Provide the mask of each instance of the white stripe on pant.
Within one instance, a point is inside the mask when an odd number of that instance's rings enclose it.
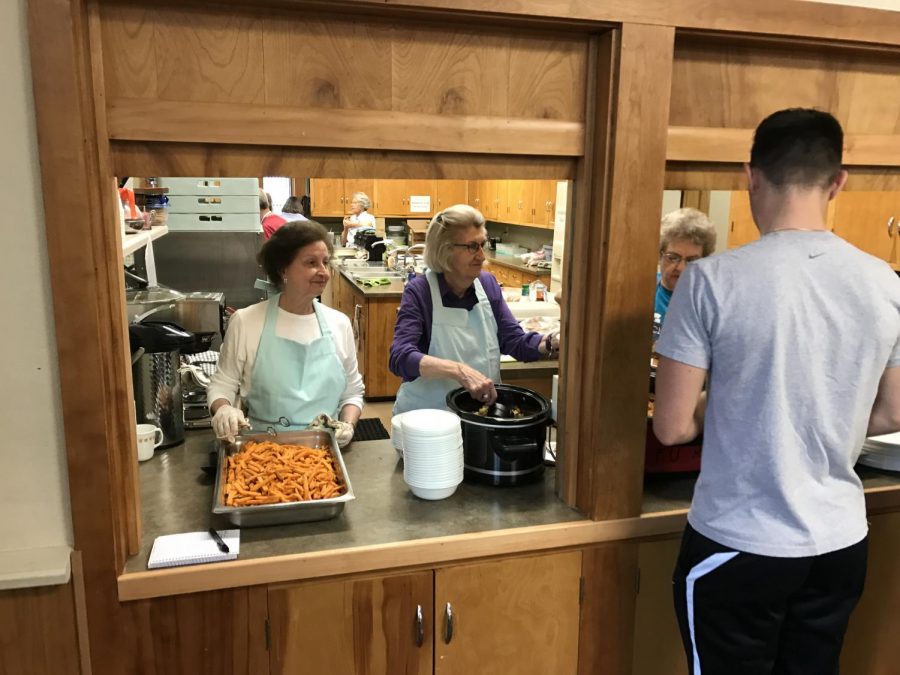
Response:
[[[686,595],[687,615],[693,654],[693,660],[694,666],[693,675],[701,675],[700,660],[696,641],[694,624],[694,602],[693,598],[695,582],[706,574],[710,573],[738,555],[737,551],[713,554],[696,565],[692,568],[686,578]]]

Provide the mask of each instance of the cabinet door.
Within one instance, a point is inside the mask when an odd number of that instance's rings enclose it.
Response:
[[[833,232],[864,251],[889,262],[897,262],[897,229],[900,222],[900,193],[892,192],[843,192],[835,199],[834,222]],[[893,216],[893,221],[889,231],[888,224]]]
[[[346,215],[350,213],[350,203],[355,192],[362,192],[366,194],[373,203],[372,208],[370,208],[371,215],[380,215],[374,210],[375,188],[375,183],[374,179],[344,179],[344,207]]]
[[[356,346],[358,365],[358,370],[365,380],[368,363],[367,355],[368,319],[368,307],[366,301],[361,297],[354,293],[352,297],[353,307],[353,319],[352,323],[355,337],[356,337]]]
[[[752,216],[749,203],[749,194],[745,191],[736,191],[731,193],[731,202],[729,218],[728,248],[737,248],[758,239],[759,233]]]
[[[408,195],[406,192],[406,185],[407,181],[400,179],[379,179],[375,181],[375,198],[374,211],[379,217],[392,216],[401,216],[406,215]]]
[[[344,179],[310,179],[310,186],[311,210],[313,216],[343,216],[350,203],[344,204]]]
[[[328,582],[312,582],[280,587],[270,587],[268,598],[271,643],[270,652],[270,674],[276,675],[429,675],[432,671],[433,572],[426,571],[403,575]],[[417,644],[417,615],[420,611],[423,619],[421,644]]]
[[[366,302],[364,334],[365,338],[365,347],[361,348],[366,364],[364,378],[367,398],[382,398],[395,396],[402,380],[391,372],[389,367],[390,351],[400,301],[400,297],[388,297],[384,298],[368,298]]]
[[[453,567],[435,571],[435,675],[509,675],[569,675],[577,672],[579,621],[579,595],[582,554],[577,551]],[[448,604],[452,621],[448,618]]]
[[[405,215],[416,216],[422,218],[426,218],[430,217],[437,212],[436,203],[435,181],[428,179],[405,180]],[[411,209],[411,196],[428,196],[430,199],[430,211],[424,212],[420,211],[414,212]]]
[[[506,181],[508,189],[507,198],[507,213],[506,218],[508,222],[529,225],[533,224],[533,216],[535,185],[535,181],[527,180],[512,180]]]
[[[555,205],[557,181],[553,180],[541,180],[534,182],[534,201],[532,222],[536,226],[553,230],[554,226]]]
[[[432,206],[434,213],[456,204],[468,204],[467,183],[473,181],[457,180],[435,180],[436,204]]]
[[[484,181],[476,180],[469,180],[467,183],[467,203],[474,208],[484,213],[483,194],[483,185]]]

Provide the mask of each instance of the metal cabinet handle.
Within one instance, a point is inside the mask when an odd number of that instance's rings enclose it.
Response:
[[[892,215],[888,220],[887,223],[887,232],[889,237],[891,237],[893,233],[893,227],[895,219]]]
[[[453,635],[453,614],[451,605],[448,601],[445,606],[445,612],[444,641],[447,645],[451,642]]]
[[[421,605],[417,605],[416,610],[416,620],[415,631],[416,629],[415,641],[417,647],[423,647],[425,635],[424,630],[424,624],[423,609]]]

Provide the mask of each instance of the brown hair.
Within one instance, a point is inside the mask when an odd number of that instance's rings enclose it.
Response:
[[[320,224],[313,220],[288,222],[275,231],[269,240],[264,243],[257,256],[258,261],[265,271],[270,281],[276,285],[279,290],[283,289],[283,279],[284,271],[293,261],[299,250],[309,245],[320,241],[325,243],[329,256],[333,256],[333,246],[328,239],[328,231]]]

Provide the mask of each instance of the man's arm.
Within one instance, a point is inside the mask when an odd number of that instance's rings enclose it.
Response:
[[[702,389],[707,373],[705,369],[692,366],[661,356],[656,376],[653,427],[655,435],[663,445],[673,445],[685,443],[693,440],[702,433],[706,399]]]
[[[869,420],[867,436],[871,436],[892,433],[900,431],[900,367],[887,368],[881,378],[877,394]]]

